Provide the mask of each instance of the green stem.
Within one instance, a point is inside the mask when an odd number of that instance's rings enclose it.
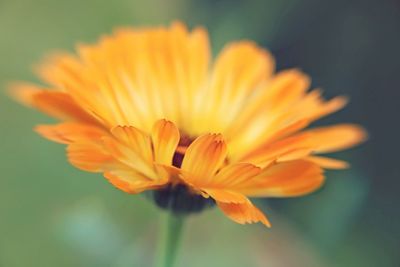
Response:
[[[159,245],[159,256],[157,260],[157,267],[173,267],[174,265],[182,231],[184,221],[182,216],[175,215],[169,212],[167,212],[165,221],[163,226],[163,230]]]

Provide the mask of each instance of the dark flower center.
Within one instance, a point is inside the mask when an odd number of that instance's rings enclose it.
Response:
[[[180,168],[181,167],[184,155],[184,154],[176,152],[175,151],[173,158],[173,160],[172,165],[178,168]]]
[[[202,196],[191,192],[187,186],[182,184],[170,184],[162,188],[151,192],[151,196],[154,201],[158,207],[168,210],[177,215],[181,215],[198,212],[202,211],[203,209],[211,207],[215,205],[215,201],[211,198],[205,198]]]
[[[180,168],[181,167],[185,152],[185,151],[189,145],[193,142],[193,139],[184,134],[181,134],[181,137],[179,142],[178,147],[175,153],[174,153],[172,165],[178,168]]]
[[[182,215],[192,213],[199,212],[206,208],[211,207],[215,205],[215,201],[211,198],[205,198],[200,195],[195,193],[191,190],[186,185],[178,183],[171,183],[158,190],[151,191],[149,196],[152,198],[158,207],[168,210],[177,215]],[[173,166],[180,168],[187,148],[194,140],[186,135],[181,133],[181,137],[177,148],[174,154],[173,159]]]

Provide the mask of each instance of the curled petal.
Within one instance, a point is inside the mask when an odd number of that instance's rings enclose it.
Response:
[[[136,194],[142,192],[146,190],[153,190],[158,188],[164,185],[168,180],[161,179],[157,180],[153,180],[148,178],[142,174],[131,169],[118,168],[118,169],[112,170],[104,173],[105,178],[112,184],[117,188],[127,193]]]
[[[172,159],[179,142],[180,136],[179,131],[173,123],[169,121],[165,120],[161,120],[155,123],[153,128],[151,137],[154,151],[155,162],[162,164],[169,165],[172,163]]]
[[[249,201],[242,203],[229,203],[217,202],[218,207],[222,210],[224,214],[232,220],[240,224],[248,224],[260,222],[266,226],[271,228],[271,225],[266,216],[256,207]]]
[[[235,192],[228,189],[203,189],[207,194],[217,201],[224,203],[244,203],[248,201],[247,197],[240,193]]]
[[[151,146],[151,139],[147,134],[140,130],[132,126],[117,126],[111,129],[112,135],[120,142],[126,146],[131,149],[137,154],[141,156],[142,158],[150,163],[153,161],[153,158]]]
[[[188,148],[182,162],[182,170],[190,174],[189,176],[184,176],[184,177],[187,181],[196,185],[198,183],[203,184],[207,184],[213,177],[216,172],[222,165],[226,157],[227,153],[227,147],[220,134],[205,134],[205,135],[198,137]]]
[[[103,142],[106,149],[116,160],[132,169],[137,172],[142,174],[150,179],[157,180],[158,177],[152,165],[152,162],[144,158],[144,154],[140,154],[138,151],[133,149],[133,148],[126,145],[113,138],[108,137],[104,137]]]

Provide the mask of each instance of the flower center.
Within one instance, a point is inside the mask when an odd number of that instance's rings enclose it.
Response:
[[[194,140],[184,134],[181,134],[181,137],[177,148],[174,154],[172,163],[175,167],[179,168],[181,167],[184,156],[185,153],[188,147],[193,141]]]
[[[186,214],[192,213],[199,212],[206,208],[211,207],[215,205],[215,201],[211,198],[206,198],[192,191],[189,187],[184,184],[180,183],[170,183],[160,189],[152,191],[150,196],[154,201],[160,208],[168,210],[175,214],[181,215]],[[174,154],[173,159],[173,166],[180,168],[182,164],[183,159],[187,149],[194,139],[191,139],[188,135],[182,134],[177,148]]]
[[[170,184],[158,190],[152,191],[152,197],[157,206],[163,209],[168,210],[177,215],[181,215],[198,212],[202,211],[203,209],[211,207],[215,205],[215,201],[211,198],[204,198],[203,196],[193,193],[186,185],[182,184]]]

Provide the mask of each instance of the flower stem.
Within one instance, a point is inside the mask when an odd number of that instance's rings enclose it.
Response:
[[[158,267],[173,267],[175,262],[176,256],[180,241],[180,238],[182,231],[184,219],[183,216],[175,215],[169,212],[167,212],[165,220],[163,227],[162,235],[160,240],[159,247],[159,256],[156,262]]]

